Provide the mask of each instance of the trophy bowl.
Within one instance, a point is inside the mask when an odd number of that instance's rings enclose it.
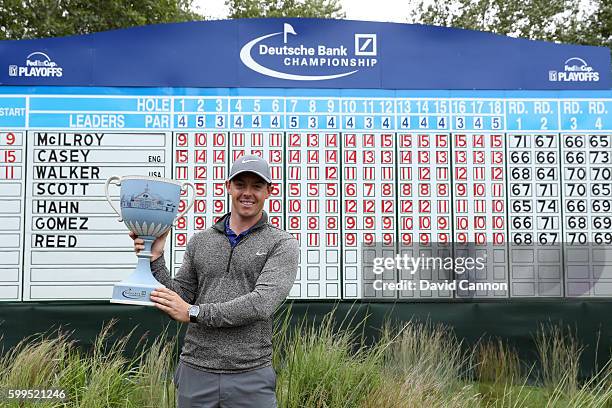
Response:
[[[145,248],[137,254],[138,262],[134,271],[124,280],[114,285],[111,303],[116,303],[142,305],[154,305],[150,298],[151,290],[165,286],[153,277],[150,267],[150,263],[152,255],[151,250],[153,242],[171,228],[179,218],[183,216],[192,207],[195,196],[195,188],[193,184],[188,182],[179,182],[166,178],[142,176],[112,176],[106,181],[105,188],[106,199],[119,217],[118,221],[123,221],[128,229],[144,240]],[[181,213],[177,214],[179,207],[181,191],[191,186],[194,194],[190,202]],[[109,187],[112,183],[120,187],[120,211],[113,203],[109,194]]]

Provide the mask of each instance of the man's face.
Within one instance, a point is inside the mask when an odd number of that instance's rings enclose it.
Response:
[[[263,208],[265,201],[270,195],[273,187],[260,177],[253,173],[245,172],[236,176],[231,180],[226,182],[226,188],[231,197],[232,213],[245,218],[249,218],[259,216]]]

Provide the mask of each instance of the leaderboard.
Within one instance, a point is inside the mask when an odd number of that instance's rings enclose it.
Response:
[[[106,202],[103,185],[109,176],[138,175],[164,177],[195,183],[196,195],[193,208],[176,223],[166,250],[169,269],[175,274],[180,267],[188,240],[231,209],[224,184],[232,162],[246,154],[258,154],[270,163],[274,185],[265,209],[272,224],[294,235],[301,245],[298,274],[289,297],[296,299],[384,299],[391,300],[538,297],[611,297],[612,289],[612,91],[414,91],[221,88],[93,88],[13,87],[0,90],[0,300],[27,301],[70,299],[109,299],[113,284],[128,275],[137,262],[126,229]],[[377,275],[371,266],[375,257],[394,257],[399,254],[413,257],[482,256],[484,267],[465,276],[473,286],[451,291],[440,284],[461,277],[459,273],[422,268],[416,272],[392,267]],[[398,282],[413,282],[397,290],[391,288]],[[118,200],[118,189],[110,189],[113,200]],[[179,206],[188,204],[186,195]]]

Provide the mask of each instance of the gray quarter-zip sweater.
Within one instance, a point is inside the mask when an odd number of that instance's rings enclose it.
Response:
[[[187,244],[182,265],[176,276],[172,280],[163,256],[150,263],[154,277],[167,287],[175,291],[189,304],[199,304],[200,310],[197,323],[189,323],[180,357],[183,362],[201,370],[220,373],[231,373],[247,371],[270,365],[272,356],[273,313],[286,298],[294,282],[298,268],[299,242],[290,234],[269,224],[265,211],[262,218],[233,249],[226,235],[224,223],[227,214],[211,227],[193,235]]]

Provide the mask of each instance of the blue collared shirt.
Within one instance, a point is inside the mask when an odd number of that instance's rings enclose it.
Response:
[[[252,227],[241,233],[237,235],[230,227],[230,222],[229,224],[230,216],[228,216],[225,221],[225,233],[227,237],[232,248],[236,247],[241,240],[248,235],[251,231]]]

